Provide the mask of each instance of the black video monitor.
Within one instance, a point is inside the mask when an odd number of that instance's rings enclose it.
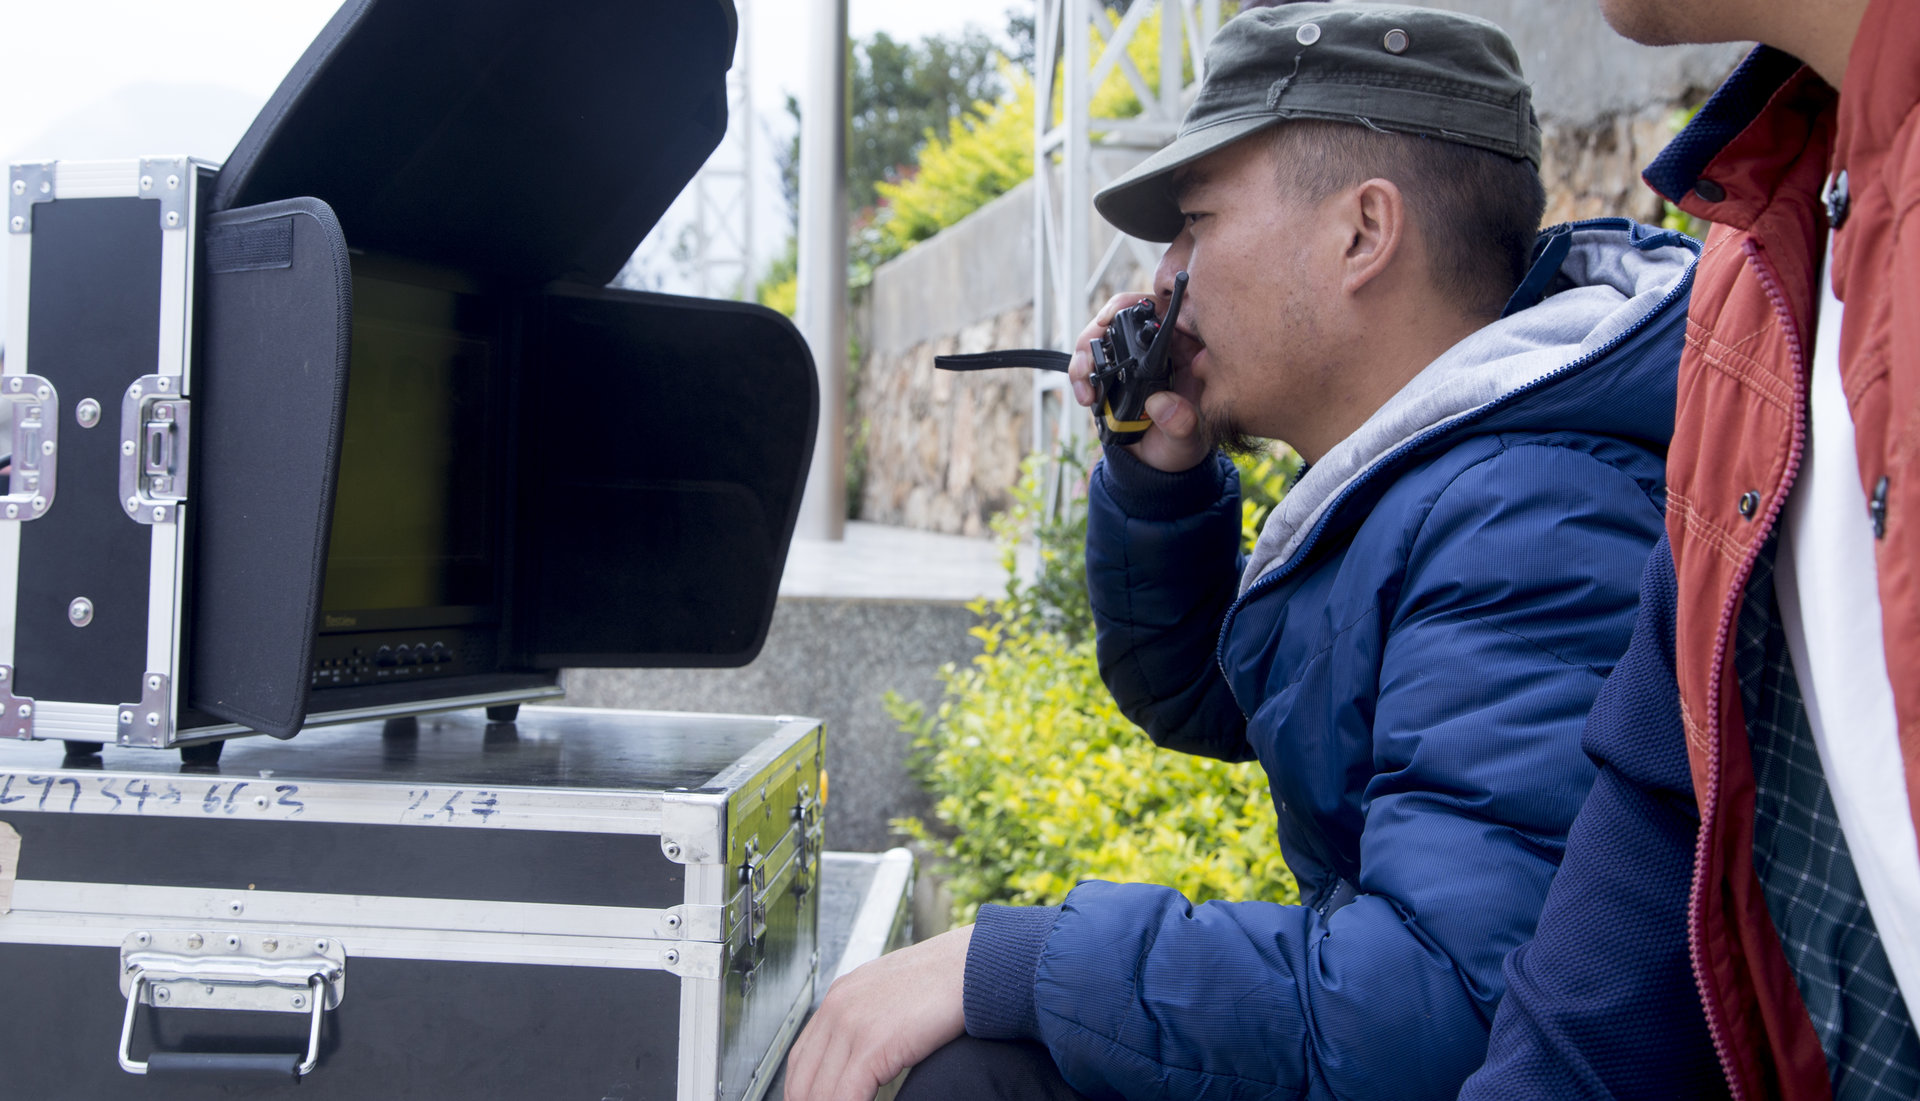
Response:
[[[321,633],[410,631],[498,622],[500,598],[500,416],[503,346],[497,309],[471,289],[409,271],[389,271],[372,259],[355,255],[353,323],[346,411],[335,508],[322,600]]]

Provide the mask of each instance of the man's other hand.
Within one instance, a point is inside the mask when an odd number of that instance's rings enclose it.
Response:
[[[791,1101],[870,1101],[881,1086],[965,1032],[963,990],[967,953],[973,928],[970,924],[873,960],[834,982],[822,1005],[789,1051],[784,1094]]]
[[[1127,446],[1135,456],[1152,467],[1167,472],[1181,472],[1197,466],[1212,450],[1211,443],[1200,429],[1199,415],[1190,390],[1193,380],[1177,363],[1172,389],[1148,397],[1145,411],[1153,425],[1138,442]],[[1075,399],[1082,407],[1091,407],[1095,400],[1091,379],[1091,344],[1101,338],[1120,311],[1141,302],[1155,302],[1157,308],[1163,305],[1152,293],[1125,293],[1112,297],[1079,336],[1067,371]]]

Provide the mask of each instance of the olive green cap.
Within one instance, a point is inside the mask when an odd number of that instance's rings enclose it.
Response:
[[[1095,195],[1095,207],[1116,228],[1147,241],[1171,241],[1180,231],[1181,219],[1169,185],[1174,171],[1247,136],[1287,120],[1311,119],[1341,122],[1466,144],[1540,166],[1541,134],[1514,46],[1498,25],[1476,17],[1428,8],[1384,4],[1304,2],[1247,10],[1223,25],[1206,53],[1204,82],[1173,141]]]

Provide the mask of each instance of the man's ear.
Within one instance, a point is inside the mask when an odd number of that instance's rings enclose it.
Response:
[[[1390,270],[1400,254],[1407,246],[1408,227],[1405,200],[1397,185],[1388,179],[1372,178],[1348,191],[1342,212],[1348,232],[1347,246],[1342,257],[1342,290],[1348,294],[1355,294]]]

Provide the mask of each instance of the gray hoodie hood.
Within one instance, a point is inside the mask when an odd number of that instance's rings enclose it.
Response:
[[[1239,581],[1242,594],[1264,574],[1290,561],[1326,513],[1356,483],[1418,439],[1481,420],[1488,408],[1545,383],[1570,367],[1588,362],[1631,336],[1648,318],[1686,289],[1697,253],[1692,244],[1673,234],[1652,233],[1617,218],[1562,226],[1567,251],[1557,270],[1564,289],[1474,332],[1434,360],[1351,434],[1313,465],[1269,515]],[[1555,251],[1548,236],[1541,241],[1548,263]]]

